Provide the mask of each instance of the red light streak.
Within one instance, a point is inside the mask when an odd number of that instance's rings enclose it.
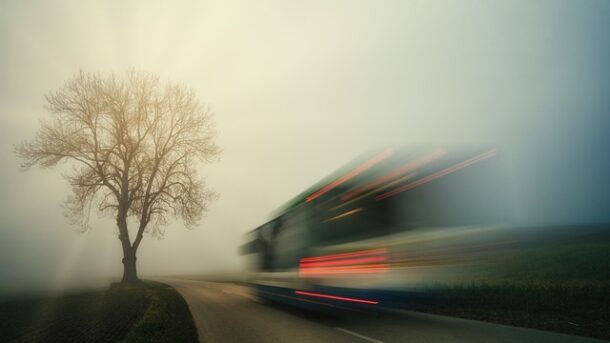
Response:
[[[320,261],[338,259],[351,257],[366,256],[372,255],[383,254],[388,251],[384,248],[378,248],[380,249],[375,249],[353,252],[319,256],[302,258],[300,262],[307,262]]]
[[[325,275],[340,274],[357,274],[380,273],[384,273],[388,270],[389,266],[386,264],[372,264],[368,265],[348,266],[333,267],[309,268],[305,268],[300,270],[300,275],[305,276]]]
[[[312,194],[306,198],[307,203],[308,202],[312,201],[326,193],[341,184],[356,176],[378,163],[390,156],[394,152],[390,149],[383,150],[383,152],[359,166],[353,170],[335,180],[318,191]]]
[[[296,290],[295,293],[301,295],[330,299],[350,302],[368,304],[376,304],[380,303],[378,301],[361,299],[345,297],[318,293]]]
[[[385,273],[388,269],[388,264],[379,263],[387,261],[388,257],[384,248],[369,250],[313,257],[305,258],[301,258],[299,266],[299,276],[308,277],[322,275],[356,274],[379,273]]]
[[[496,150],[491,150],[459,163],[453,166],[440,171],[429,175],[418,180],[397,188],[389,192],[380,195],[376,197],[376,200],[382,200],[389,197],[397,194],[417,187],[432,181],[443,176],[445,176],[456,171],[496,155]]]

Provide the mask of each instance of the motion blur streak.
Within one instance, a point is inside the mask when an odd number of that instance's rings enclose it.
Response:
[[[506,241],[496,242],[488,244],[468,245],[462,245],[432,249],[429,249],[416,252],[408,251],[410,252],[397,252],[393,254],[392,259],[395,261],[403,261],[400,259],[406,258],[410,259],[416,257],[437,256],[446,255],[479,253],[487,251],[514,248],[519,241],[514,240],[510,240]]]
[[[356,213],[362,211],[362,208],[358,208],[346,212],[344,213],[328,219],[326,220],[327,222],[330,221],[342,218]]]
[[[488,158],[492,157],[496,155],[496,150],[494,149],[457,164],[453,166],[435,173],[423,178],[416,181],[403,186],[384,194],[380,195],[375,198],[378,200],[382,200],[386,198],[408,190],[412,189],[429,182],[441,177],[449,174]]]
[[[386,264],[368,264],[366,265],[347,266],[335,267],[322,267],[304,268],[300,270],[300,276],[305,277],[309,277],[323,275],[357,274],[382,273],[388,271],[389,266]]]
[[[393,180],[405,174],[416,170],[446,154],[446,149],[439,148],[428,154],[408,163],[405,165],[383,176],[371,183],[353,191],[347,193],[341,197],[341,201],[347,201],[359,195],[379,187],[385,183]]]
[[[288,298],[296,294],[313,298],[319,302],[337,305],[336,300],[344,301],[340,306],[357,310],[373,302],[384,308],[408,308],[415,303],[433,304],[443,300],[444,290],[465,287],[467,292],[482,281],[500,286],[525,267],[546,272],[553,268],[536,267],[541,253],[555,258],[555,250],[546,247],[559,242],[561,231],[532,230],[509,225],[513,201],[505,172],[511,164],[500,158],[492,147],[447,148],[416,147],[394,150],[390,157],[388,150],[371,158],[365,157],[350,164],[290,200],[275,217],[250,232],[241,250],[247,257],[250,268],[246,277],[257,295],[267,300],[285,302],[294,306],[317,307]],[[347,202],[341,200],[349,199],[351,208],[338,209]]]
[[[378,301],[368,300],[338,296],[309,292],[307,292],[298,290],[294,292],[297,293],[295,294],[310,296],[324,298],[328,299],[344,301],[357,303],[368,304],[376,304],[380,303]]]
[[[393,152],[392,149],[386,149],[381,153],[370,160],[366,162],[359,166],[355,169],[341,177],[329,184],[327,186],[307,197],[307,202],[312,201],[326,193],[341,184],[347,181],[380,162],[392,155]]]
[[[497,159],[490,159],[497,151],[488,149],[446,149],[422,147],[413,149],[387,150],[349,165],[307,190],[287,204],[279,215],[251,232],[241,251],[248,256],[251,268],[248,278],[260,297],[286,302],[294,293],[316,297],[320,302],[338,300],[351,302],[343,306],[353,307],[368,302],[345,300],[374,298],[382,306],[399,307],[407,303],[414,292],[436,283],[448,283],[473,280],[494,271],[496,258],[506,252],[504,242],[519,239],[499,226],[509,208],[505,199],[507,195]],[[337,210],[346,198],[353,203],[353,209]],[[423,175],[416,182],[404,183],[414,175]],[[403,191],[426,184],[413,193]],[[394,195],[381,203],[378,198]],[[431,182],[449,174],[437,182]]]
[[[352,203],[360,200],[376,193],[387,189],[398,184],[400,184],[404,182],[413,177],[413,174],[408,174],[404,176],[403,176],[380,187],[374,189],[355,198],[341,204],[333,208],[332,209],[332,210],[336,210],[340,208],[344,207]]]
[[[381,262],[386,260],[386,256],[380,256],[378,257],[367,257],[334,261],[314,262],[310,262],[302,263],[300,267],[312,267],[327,266],[346,265],[357,264],[377,262]]]
[[[338,307],[331,304],[321,302],[308,299],[304,299],[300,297],[289,296],[287,295],[274,293],[274,292],[259,291],[259,292],[264,294],[265,293],[269,295],[270,296],[278,297],[286,299],[288,299],[291,301],[295,300],[296,301],[304,302],[312,304],[315,304],[316,306],[320,306],[338,308]]]
[[[378,263],[387,261],[388,257],[385,253],[387,249],[375,249],[371,250],[342,254],[338,254],[327,256],[316,257],[321,260],[312,260],[312,258],[302,258],[299,265],[299,275],[302,277],[331,276],[337,276],[349,274],[351,275],[377,273],[384,273],[389,269],[389,265]]]
[[[320,261],[332,259],[348,258],[349,257],[364,256],[380,254],[384,254],[387,250],[384,248],[379,249],[374,249],[362,251],[347,253],[336,254],[320,256],[302,258],[301,261],[303,262]]]

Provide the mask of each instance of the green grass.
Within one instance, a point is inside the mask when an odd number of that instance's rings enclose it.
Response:
[[[580,335],[610,339],[610,285],[583,285],[541,284],[531,285],[511,283],[502,284],[485,284],[455,285],[440,289],[438,288],[427,292],[427,297],[411,302],[410,308],[414,310],[506,324]]]
[[[498,258],[487,267],[491,276],[472,283],[445,285],[434,285],[425,290],[422,297],[411,302],[411,308],[415,310],[513,325],[560,332],[570,334],[610,339],[610,242],[604,240],[585,240],[573,242],[559,242],[525,248]]]
[[[138,285],[126,287],[116,285],[105,291],[87,293],[32,300],[16,300],[0,303],[0,340],[10,342],[197,342],[197,333],[189,310],[182,297],[174,290],[163,284],[146,282]]]
[[[533,283],[572,284],[610,284],[610,241],[605,241],[594,242],[556,243],[545,246],[525,249],[498,259],[491,267],[500,272],[497,279],[489,281],[508,281],[529,284]]]
[[[153,294],[151,304],[141,320],[130,330],[123,342],[147,342],[151,343],[160,342],[182,342],[186,343],[193,342],[198,342],[197,332],[190,312],[184,298],[171,287],[161,284],[157,284]]]

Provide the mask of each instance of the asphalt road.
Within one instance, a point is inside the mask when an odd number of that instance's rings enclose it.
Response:
[[[318,314],[286,306],[262,302],[250,293],[248,287],[234,284],[164,278],[156,280],[172,286],[184,297],[193,315],[198,331],[200,342],[330,342],[334,343],[349,342],[430,342],[551,342],[555,343],[568,342],[605,342],[600,340],[507,326],[407,311],[401,311],[390,313],[380,313],[341,315]]]

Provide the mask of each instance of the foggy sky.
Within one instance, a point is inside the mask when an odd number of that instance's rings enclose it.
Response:
[[[189,232],[178,220],[168,226],[163,240],[146,237],[139,252],[139,270],[142,275],[196,273],[236,270],[241,266],[236,251],[243,233],[263,223],[274,209],[367,149],[390,144],[477,142],[498,145],[515,162],[511,171],[519,201],[517,224],[534,225],[608,222],[610,198],[610,138],[610,79],[608,75],[610,59],[610,1],[342,1],[170,2],[100,1],[96,4],[79,1],[1,1],[0,8],[0,155],[3,162],[0,171],[0,292],[29,288],[60,288],[74,282],[122,274],[121,253],[113,219],[93,219],[91,231],[79,236],[62,215],[60,204],[69,192],[61,173],[66,167],[20,173],[12,145],[33,137],[45,112],[43,96],[80,71],[123,73],[131,66],[157,73],[166,81],[178,81],[194,88],[200,99],[212,107],[219,132],[218,144],[225,150],[221,163],[201,167],[200,173],[221,196],[202,223]]]

